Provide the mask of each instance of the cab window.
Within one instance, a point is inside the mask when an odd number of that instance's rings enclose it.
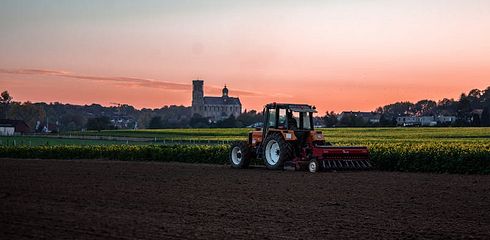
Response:
[[[304,112],[303,114],[302,112],[302,119],[303,129],[307,129],[308,130],[312,129],[310,118],[310,113],[308,113]]]
[[[286,109],[279,109],[279,116],[278,127],[286,127],[286,117],[287,119],[286,113]]]
[[[301,128],[300,121],[300,113],[298,112],[292,112],[292,124],[296,125],[295,126],[295,128],[299,129]]]
[[[274,109],[269,109],[268,123],[268,127],[272,127],[273,128],[277,126],[275,126],[276,120],[276,110]]]

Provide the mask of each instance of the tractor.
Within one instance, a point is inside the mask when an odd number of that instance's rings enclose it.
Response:
[[[236,142],[232,144],[230,149],[229,160],[231,167],[236,168],[247,168],[252,159],[262,159],[267,169],[274,170],[280,170],[292,168],[296,170],[308,170],[313,173],[322,170],[367,169],[372,167],[369,161],[369,152],[367,147],[353,146],[335,146],[326,141],[322,132],[314,129],[313,120],[313,113],[317,112],[314,106],[303,104],[270,103],[265,106],[263,112],[264,120],[262,128],[257,128],[253,131],[249,132],[247,141]]]

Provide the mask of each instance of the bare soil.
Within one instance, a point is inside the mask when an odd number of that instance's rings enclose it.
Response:
[[[0,239],[193,239],[320,239],[349,238],[392,239],[452,239],[467,238],[490,239],[490,176],[405,173],[395,172],[325,172],[314,174],[290,171],[268,171],[263,168],[235,170],[225,166],[192,164],[85,160],[26,160],[0,159]]]

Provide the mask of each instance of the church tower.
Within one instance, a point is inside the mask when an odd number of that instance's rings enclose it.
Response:
[[[192,104],[192,114],[199,113],[197,114],[201,114],[200,110],[201,111],[202,110],[204,103],[203,80],[193,80],[193,85]]]

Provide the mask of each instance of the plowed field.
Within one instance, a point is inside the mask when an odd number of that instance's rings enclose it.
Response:
[[[244,170],[234,170],[225,166],[171,163],[105,161],[91,160],[26,160],[0,159],[0,239],[46,238],[110,239],[283,239],[370,238],[374,239],[467,238],[490,239],[490,176],[383,172],[324,172],[315,174],[290,171],[268,171],[261,167]]]

